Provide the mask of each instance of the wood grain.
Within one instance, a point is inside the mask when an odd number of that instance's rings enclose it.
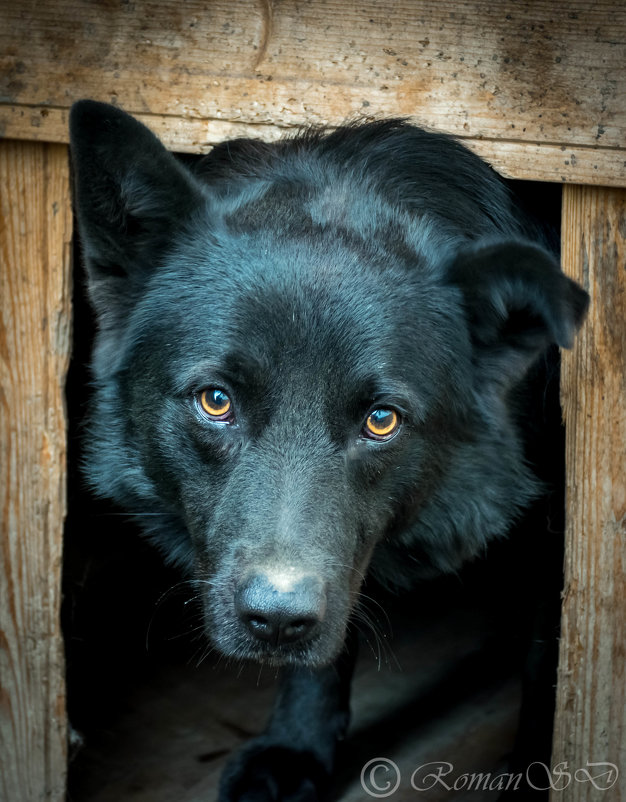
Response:
[[[605,799],[626,800],[626,330],[626,191],[599,188],[565,187],[563,211],[563,259],[565,270],[587,288],[591,296],[590,314],[572,352],[563,355],[562,398],[567,431],[567,515],[565,580],[553,764],[567,761],[571,771],[586,766],[587,761],[608,761],[618,766],[622,776],[609,792],[598,791],[588,782],[573,782],[565,797],[573,802]],[[564,794],[556,792],[552,798],[561,800]]]
[[[176,150],[201,152],[228,136],[276,134],[307,123],[337,124],[354,115],[406,115],[424,125],[460,136],[504,173],[514,177],[604,185],[626,185],[626,0],[490,0],[388,0],[384,4],[373,0],[236,0],[136,0],[129,2],[78,0],[0,0],[0,132],[9,137],[67,142],[67,110],[73,101],[85,96],[116,103],[146,121]]]
[[[70,318],[70,248],[72,228],[67,151],[65,146],[0,141],[0,487],[1,501],[0,614],[0,799],[12,802],[64,799],[66,736],[63,649],[59,618],[62,540],[66,499],[64,386],[69,350]]]

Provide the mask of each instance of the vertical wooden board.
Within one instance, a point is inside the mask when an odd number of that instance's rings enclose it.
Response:
[[[590,314],[573,351],[563,356],[562,399],[567,430],[567,512],[565,578],[554,742],[553,765],[566,761],[572,780],[566,792],[567,800],[626,800],[626,320],[626,190],[574,186],[564,188],[563,217],[563,257],[565,270],[587,288],[591,297]],[[615,763],[620,774],[610,791],[597,790],[583,771],[591,761]],[[607,785],[614,777],[606,776],[595,781]],[[563,793],[555,789],[552,799],[563,799]],[[589,771],[597,774],[604,769],[597,767]]]
[[[64,799],[66,760],[66,737],[63,651],[59,617],[62,538],[66,502],[64,385],[70,345],[70,306],[71,218],[67,147],[3,140],[0,146],[0,511],[0,801],[11,802]]]

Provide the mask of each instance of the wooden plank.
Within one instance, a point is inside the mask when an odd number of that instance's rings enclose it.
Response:
[[[505,177],[526,180],[588,184],[602,183],[607,186],[626,187],[626,161],[618,150],[594,147],[555,145],[460,137],[466,145],[488,162]],[[288,129],[269,124],[252,124],[222,120],[204,120],[136,113],[136,117],[153,130],[172,151],[194,153],[207,153],[217,143],[236,137],[250,137],[273,141],[289,133]],[[68,109],[50,109],[43,107],[0,106],[0,122],[7,136],[19,139],[24,136],[33,141],[68,142]]]
[[[66,146],[0,141],[0,491],[1,495],[0,620],[0,799],[15,802],[64,799],[66,752],[66,734],[63,650],[59,616],[63,523],[66,506],[64,384],[70,344],[70,252],[72,225]]]
[[[567,761],[571,771],[585,767],[588,761],[607,761],[617,765],[622,775],[609,793],[611,801],[626,800],[626,574],[626,191],[599,188],[565,187],[563,211],[563,259],[566,272],[586,286],[591,296],[590,315],[572,352],[563,356],[562,398],[567,430],[567,516],[565,578],[553,765]],[[606,798],[588,782],[573,782],[567,792],[567,799],[576,802]],[[556,792],[553,799],[562,799],[563,793]]]
[[[466,0],[318,0],[306,3],[295,0],[145,0],[100,3],[83,0],[0,0],[0,133],[10,137],[67,142],[66,111],[74,100],[85,96],[115,103],[148,119],[171,148],[200,152],[224,137],[272,132],[310,123],[334,125],[357,115],[406,115],[424,125],[462,137],[509,176],[606,185],[626,185],[626,0]]]

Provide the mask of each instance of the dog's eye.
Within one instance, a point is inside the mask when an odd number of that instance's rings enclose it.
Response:
[[[385,440],[389,439],[395,434],[399,427],[401,421],[400,416],[395,410],[381,407],[373,410],[369,413],[364,425],[363,432],[366,437],[376,440]]]
[[[217,421],[230,421],[233,416],[233,406],[230,398],[225,392],[217,388],[208,388],[201,392],[198,397],[199,406],[202,412],[211,419]]]

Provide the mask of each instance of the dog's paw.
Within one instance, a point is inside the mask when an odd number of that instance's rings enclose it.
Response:
[[[219,802],[318,802],[325,798],[330,779],[329,773],[320,760],[311,751],[298,751],[282,745],[270,742],[261,737],[251,742],[233,756],[223,772],[220,784]]]

